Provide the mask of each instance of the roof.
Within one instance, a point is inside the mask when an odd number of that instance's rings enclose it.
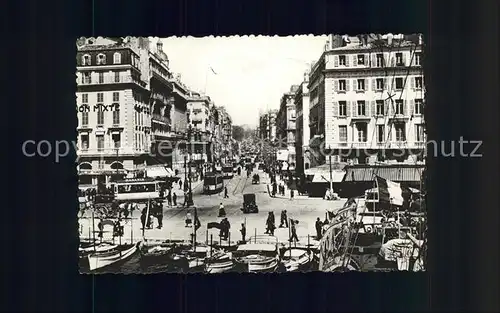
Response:
[[[343,182],[354,182],[373,181],[376,174],[377,175],[390,181],[401,182],[417,182],[421,181],[422,173],[424,169],[424,165],[412,165],[406,164],[402,165],[365,166],[348,166],[345,168],[346,172]]]
[[[272,244],[254,243],[250,243],[248,244],[240,245],[237,250],[238,251],[266,251],[271,252],[276,251],[276,245]]]

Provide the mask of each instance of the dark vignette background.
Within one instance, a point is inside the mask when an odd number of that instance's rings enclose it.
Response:
[[[11,31],[4,35],[3,50],[14,54],[1,62],[9,67],[3,76],[8,138],[8,202],[4,201],[1,234],[3,252],[0,270],[2,281],[1,303],[7,311],[98,312],[180,311],[187,312],[274,311],[291,312],[370,311],[426,311],[432,309],[451,311],[473,311],[498,310],[498,170],[497,134],[498,130],[498,70],[497,8],[485,6],[496,1],[388,1],[346,2],[285,0],[221,1],[208,0],[130,1],[34,1],[8,1],[3,6],[10,15],[2,21]],[[51,158],[24,158],[21,153],[22,140],[74,140],[76,135],[75,94],[75,37],[83,35],[126,35],[191,36],[250,34],[278,35],[340,33],[354,34],[363,32],[424,33],[427,46],[426,68],[428,137],[436,140],[483,139],[482,159],[440,158],[429,160],[430,268],[427,274],[398,273],[394,274],[359,273],[338,275],[320,273],[258,276],[240,275],[203,276],[159,275],[149,276],[133,275],[79,276],[77,266],[77,229],[75,217],[77,181],[73,155],[56,165]]]

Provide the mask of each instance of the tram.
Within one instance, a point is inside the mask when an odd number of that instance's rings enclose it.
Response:
[[[157,199],[161,199],[161,188],[162,182],[152,179],[144,178],[139,179],[128,179],[114,182],[114,189],[115,199],[119,201],[145,201]]]
[[[233,178],[233,166],[231,165],[224,165],[222,169],[223,178]]]
[[[224,187],[223,177],[221,174],[210,172],[209,172],[205,174],[204,178],[203,187],[203,191],[205,194],[212,193],[217,193],[221,191]]]

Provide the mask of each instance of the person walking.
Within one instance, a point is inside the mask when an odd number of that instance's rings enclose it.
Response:
[[[169,207],[172,205],[172,194],[170,189],[169,191],[166,198],[167,198],[167,203]]]
[[[293,200],[294,198],[294,190],[292,189],[290,189],[290,200]]]
[[[319,217],[318,217],[315,223],[316,232],[316,236],[317,240],[320,240],[322,236],[322,230],[323,224],[320,219]]]
[[[179,179],[179,189],[182,190],[182,179]]]
[[[282,228],[283,227],[288,228],[288,225],[287,212],[288,211],[284,210],[281,212],[280,221],[280,226],[278,227]]]
[[[141,220],[142,228],[140,229],[145,229],[146,224],[146,220],[147,210],[148,209],[144,208],[141,213],[140,220]]]
[[[298,242],[299,240],[296,231],[296,223],[299,221],[290,220],[291,235],[289,241],[291,242],[293,241]]]
[[[245,243],[246,241],[246,228],[244,223],[241,224],[242,229],[241,227],[240,232],[242,236],[242,242]]]
[[[229,198],[228,193],[227,186],[225,186],[224,189],[224,198]]]
[[[172,196],[172,198],[173,206],[177,206],[177,196],[175,192],[174,192]]]
[[[161,229],[162,228],[163,216],[163,208],[161,202],[158,202],[156,205],[156,215],[158,224],[157,229]]]

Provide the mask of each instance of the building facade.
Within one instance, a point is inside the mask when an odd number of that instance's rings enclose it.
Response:
[[[310,157],[310,153],[307,153],[310,138],[309,119],[309,92],[308,88],[309,78],[309,70],[304,75],[304,80],[298,88],[295,96],[296,116],[296,137],[295,146],[297,162],[296,167],[298,173],[303,173],[304,170],[310,168],[311,162]]]
[[[276,139],[276,118],[278,111],[276,110],[269,110],[262,113],[259,117],[259,125],[258,130],[259,138],[273,143]]]
[[[324,163],[324,152],[333,154],[333,162],[348,162],[354,164],[372,164],[378,162],[416,162],[422,159],[425,143],[423,111],[425,90],[422,66],[422,36],[395,36],[389,35],[374,37],[367,36],[331,38],[328,49],[322,55],[310,77],[311,103],[310,117],[311,121],[311,139],[310,146],[314,148],[314,154],[319,156],[320,163]]]
[[[278,142],[278,148],[281,155],[286,154],[287,163],[292,167],[296,167],[295,137],[296,139],[296,118],[295,95],[300,86],[294,84],[287,93],[283,94],[280,103],[280,108],[278,111],[276,118],[276,134]]]
[[[211,162],[212,158],[211,150],[212,134],[213,131],[211,127],[211,112],[212,100],[207,96],[202,96],[199,94],[195,93],[191,95],[188,104],[188,120],[190,128],[190,142],[192,153],[192,159],[195,163],[200,164]]]
[[[127,172],[139,170],[145,167],[150,148],[151,123],[149,101],[150,92],[147,87],[148,83],[141,76],[139,52],[132,46],[125,43],[118,43],[112,40],[103,38],[91,38],[79,43],[77,55],[77,104],[78,124],[77,151],[79,158],[78,168],[81,184],[96,184],[100,182],[107,183],[112,176],[122,176]]]

